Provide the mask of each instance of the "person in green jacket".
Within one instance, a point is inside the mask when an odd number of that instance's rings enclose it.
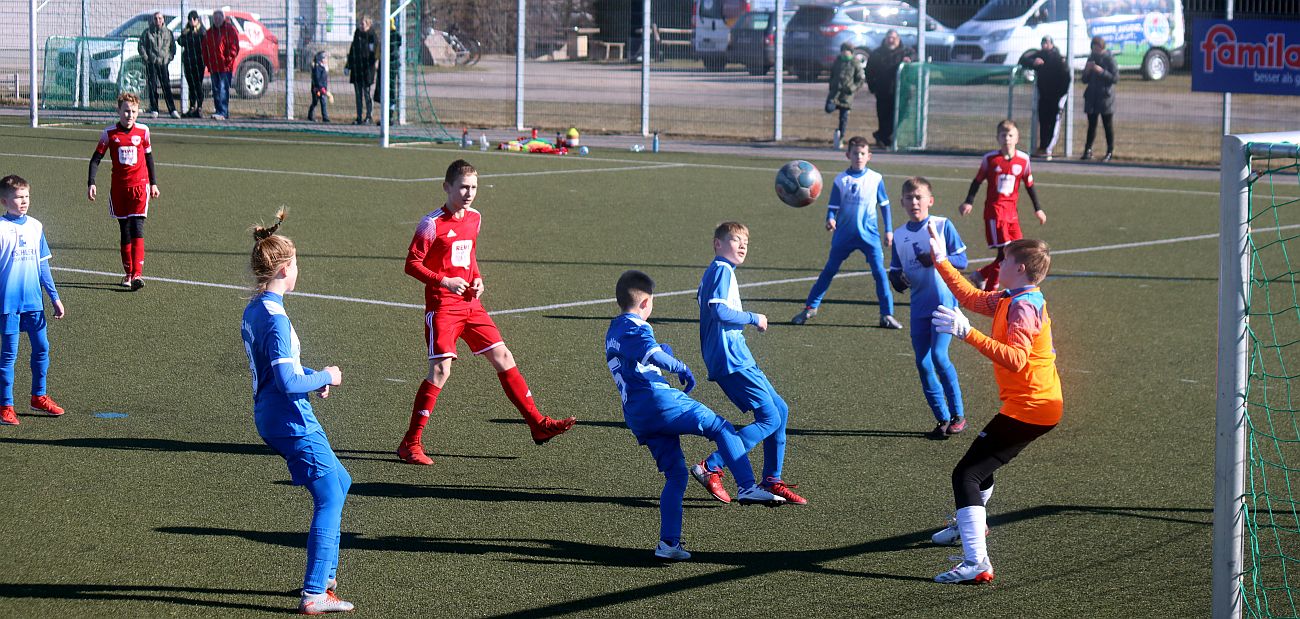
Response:
[[[157,89],[162,88],[169,113],[174,118],[179,118],[171,89],[169,65],[176,52],[176,42],[173,34],[165,24],[165,18],[161,12],[153,13],[151,25],[140,35],[137,47],[137,51],[144,68],[148,93],[150,115],[155,118],[158,116],[158,102]]]
[[[840,137],[846,135],[848,119],[854,95],[866,81],[864,68],[854,55],[854,48],[851,43],[846,42],[841,45],[840,52],[833,63],[829,84],[829,91],[825,108],[827,113],[839,111],[837,131]]]

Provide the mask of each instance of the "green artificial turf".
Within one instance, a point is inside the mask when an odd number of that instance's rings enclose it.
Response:
[[[344,514],[339,594],[357,604],[358,616],[460,616],[1192,617],[1209,612],[1217,243],[1214,238],[1112,249],[1098,247],[1208,234],[1217,231],[1217,185],[1211,182],[1038,173],[1048,225],[1039,229],[1023,204],[1026,235],[1045,237],[1059,253],[1046,284],[1066,404],[1064,422],[997,474],[989,546],[998,579],[983,588],[931,583],[958,549],[932,546],[927,538],[952,511],[950,469],[998,406],[990,363],[965,344],[952,346],[973,430],[942,443],[921,438],[934,424],[920,392],[907,332],[877,330],[874,293],[857,257],[834,284],[820,315],[804,327],[789,326],[827,254],[823,206],[790,210],[773,197],[772,178],[779,161],[714,155],[595,152],[585,159],[470,152],[481,173],[477,207],[485,218],[478,251],[490,311],[559,306],[495,316],[544,413],[580,419],[572,432],[535,447],[486,363],[463,352],[425,434],[434,467],[402,466],[393,455],[424,368],[421,309],[359,302],[422,303],[420,284],[403,273],[402,261],[416,221],[443,201],[437,179],[461,151],[449,147],[382,150],[342,139],[268,134],[254,138],[160,129],[153,140],[163,190],[148,219],[146,277],[156,278],[137,294],[121,290],[115,276],[60,270],[54,273],[70,315],[51,324],[50,392],[69,412],[60,420],[23,415],[21,426],[0,428],[4,538],[0,548],[0,616],[241,616],[292,611],[301,580],[310,502],[252,426],[249,374],[237,327],[248,291],[189,284],[247,285],[248,226],[290,207],[284,230],[299,246],[299,291],[347,298],[287,297],[307,366],[340,365],[345,382],[314,408],[354,482]],[[768,314],[773,328],[747,337],[761,366],[792,407],[785,474],[810,504],[770,509],[718,505],[694,484],[687,491],[684,534],[694,559],[670,566],[653,561],[662,477],[622,423],[617,394],[603,363],[602,341],[614,304],[562,305],[611,298],[618,273],[640,267],[657,280],[659,292],[692,291],[711,256],[711,228],[729,218],[751,226],[750,258],[738,271],[741,284],[800,278],[794,282],[741,289],[747,309]],[[45,222],[55,268],[118,272],[117,230],[103,203],[87,203],[83,178],[97,132],[86,127],[32,129],[0,125],[0,170],[32,180],[32,215]],[[935,178],[938,214],[954,217],[974,259],[988,258],[978,218],[955,215],[977,161],[958,168],[879,165],[895,198],[904,175]],[[658,336],[702,375],[693,292],[659,297],[652,320]],[[746,421],[712,383],[702,383],[694,395],[737,424]],[[29,377],[23,343],[14,390],[23,405]],[[830,151],[819,164],[828,182],[844,162]],[[711,451],[704,439],[686,438],[688,458]],[[907,298],[899,295],[897,315],[907,324]]]

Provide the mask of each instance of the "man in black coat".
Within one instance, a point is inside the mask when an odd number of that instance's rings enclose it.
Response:
[[[910,62],[915,55],[914,49],[901,45],[901,39],[897,31],[891,29],[887,33],[880,47],[873,51],[868,60],[866,68],[866,79],[868,87],[875,97],[879,129],[874,134],[877,148],[890,148],[893,143],[895,104],[898,67],[905,62]]]
[[[346,60],[345,69],[350,75],[349,80],[354,88],[356,108],[356,118],[353,124],[372,123],[372,105],[370,97],[370,88],[376,78],[376,67],[378,42],[370,17],[363,17],[360,26],[355,32]],[[363,102],[365,114],[362,118]]]
[[[1020,63],[1024,68],[1035,70],[1038,99],[1037,111],[1039,122],[1039,139],[1033,156],[1050,160],[1056,141],[1058,120],[1063,109],[1071,83],[1071,73],[1066,62],[1050,36],[1043,36],[1041,43],[1041,49],[1022,58]]]

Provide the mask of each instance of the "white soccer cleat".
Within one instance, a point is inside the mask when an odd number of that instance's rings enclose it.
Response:
[[[685,550],[680,541],[677,545],[669,545],[660,539],[655,550],[655,556],[661,559],[677,561],[683,561],[691,558],[691,553]]]
[[[352,603],[339,599],[332,592],[327,592],[319,594],[302,594],[297,613],[307,615],[314,615],[337,612],[350,612],[355,608]]]
[[[951,569],[936,576],[934,580],[939,583],[952,584],[970,583],[979,584],[991,582],[994,578],[994,573],[990,562],[987,558],[978,563],[972,563],[964,560]]]
[[[784,497],[771,493],[756,484],[748,488],[739,490],[736,499],[741,505],[749,505],[754,504],[775,507],[787,503]]]

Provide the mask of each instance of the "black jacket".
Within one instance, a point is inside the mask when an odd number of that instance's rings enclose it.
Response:
[[[366,32],[359,28],[355,32],[347,57],[345,68],[351,71],[349,82],[355,84],[363,84],[367,86],[373,83],[376,71],[375,67],[377,58],[379,43],[373,28]]]
[[[1035,70],[1037,80],[1036,84],[1041,98],[1053,100],[1058,100],[1068,92],[1071,81],[1070,70],[1058,49],[1054,48],[1050,50],[1039,50],[1022,58],[1021,65],[1027,69]],[[1044,63],[1036,67],[1033,62],[1037,59],[1042,59]]]
[[[868,60],[865,71],[868,88],[877,98],[884,97],[893,97],[896,87],[898,67],[902,64],[904,57],[915,58],[916,54],[915,50],[902,44],[891,50],[882,45],[872,52]]]
[[[1117,66],[1113,56],[1107,50],[1099,54],[1093,53],[1088,60],[1104,70],[1100,72],[1084,70],[1083,81],[1086,85],[1084,93],[1084,110],[1086,114],[1096,114],[1109,115],[1114,113],[1115,105],[1115,95],[1114,88],[1119,76]]]

